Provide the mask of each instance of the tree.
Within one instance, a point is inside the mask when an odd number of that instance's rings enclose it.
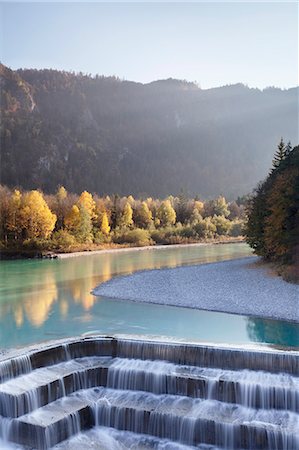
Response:
[[[9,207],[10,205],[10,196],[11,194],[8,188],[0,185],[0,240],[4,240],[7,244],[8,238],[8,233],[9,231],[7,226],[8,226]]]
[[[65,188],[63,187],[65,186],[60,186],[57,191],[56,196],[58,202],[61,203],[67,198],[67,192]]]
[[[22,230],[23,228],[25,231],[26,238],[30,239],[37,238],[49,238],[55,226],[56,220],[56,215],[52,213],[43,197],[42,193],[36,190],[33,190],[23,195],[20,214]]]
[[[174,225],[176,221],[176,215],[175,211],[171,205],[170,200],[164,200],[159,207],[157,211],[157,217],[160,222],[161,226],[165,227],[168,226]]]
[[[126,203],[121,214],[119,218],[118,225],[121,228],[125,228],[130,227],[133,223],[133,211],[131,206],[129,202],[126,202]]]
[[[272,161],[272,164],[274,169],[279,167],[280,163],[285,159],[286,155],[286,147],[282,137],[277,147],[277,151],[275,152],[274,157]]]
[[[88,192],[87,191],[83,191],[80,196],[78,202],[78,207],[83,206],[87,212],[90,216],[91,220],[93,220],[97,218],[96,211],[96,204],[94,200],[92,195]]]
[[[114,229],[119,225],[120,215],[120,199],[118,195],[114,195],[112,200],[109,199],[110,208],[110,212],[111,228]]]
[[[181,192],[176,203],[175,212],[176,210],[176,220],[181,223],[183,224],[187,222],[189,218],[188,201],[188,199],[182,190]]]
[[[216,227],[214,223],[212,222],[210,217],[208,217],[198,222],[194,227],[194,229],[198,237],[201,238],[207,239],[214,238],[216,231]]]
[[[270,181],[266,181],[258,185],[250,199],[248,201],[246,209],[247,216],[248,218],[245,227],[246,242],[252,247],[257,255],[267,257],[267,252],[264,239],[265,224],[265,220],[269,213],[266,206],[267,190],[268,190],[267,185]]]
[[[88,243],[92,242],[92,225],[91,218],[89,213],[83,205],[77,206],[78,205],[73,205],[69,213],[66,217],[65,222],[66,229],[75,237],[78,242],[83,243]]]
[[[66,228],[71,234],[75,235],[80,226],[80,211],[78,206],[77,205],[73,205],[71,209],[67,215],[66,216],[64,222]]]
[[[194,225],[202,220],[202,214],[203,208],[204,206],[202,202],[196,200],[194,203],[193,209],[190,218],[190,223]]]
[[[22,195],[20,191],[15,189],[9,198],[8,203],[8,207],[6,221],[6,226],[7,230],[13,234],[14,239],[17,239],[21,237],[22,233],[23,226],[21,218],[21,209]]]
[[[102,233],[107,236],[109,234],[110,230],[110,228],[107,214],[105,211],[102,216],[101,228],[100,228]]]
[[[204,215],[205,217],[214,216],[214,215],[227,217],[229,216],[229,212],[228,205],[225,198],[226,197],[220,196],[218,198],[205,203],[204,208]]]
[[[76,233],[76,239],[81,243],[91,243],[93,240],[92,229],[93,229],[91,217],[89,212],[83,205],[79,207],[80,217],[80,223],[79,228]]]
[[[229,210],[229,214],[228,218],[231,220],[233,220],[241,217],[242,212],[242,208],[235,202],[237,201],[232,201],[234,202],[230,202],[228,206]]]
[[[287,158],[290,154],[292,150],[292,146],[290,141],[289,140],[285,148],[285,158]]]
[[[55,200],[55,211],[57,218],[56,227],[57,231],[63,227],[64,220],[64,216],[65,217],[68,205],[67,199],[68,195],[66,189],[62,186],[60,186],[57,191],[56,193]]]
[[[289,150],[283,158],[283,146],[281,142],[280,149],[276,154],[276,158],[278,162],[268,176],[264,183],[259,186],[250,200],[248,207],[248,220],[246,226],[246,240],[258,255],[283,264],[293,264],[294,268],[294,278],[299,278],[299,263],[298,259],[299,249],[299,147]]]
[[[231,222],[223,216],[217,216],[215,214],[211,220],[212,222],[216,227],[216,232],[219,236],[224,235],[228,235],[231,229]]]
[[[291,167],[287,170],[284,170],[276,176],[272,186],[269,190],[267,197],[267,207],[270,213],[265,220],[265,229],[264,234],[265,244],[267,248],[268,255],[274,260],[280,260],[283,262],[289,261],[294,247],[290,243],[292,233],[295,229],[295,217],[299,210],[298,202],[299,198],[299,191],[296,192],[296,183],[298,190],[299,171],[299,167]],[[299,242],[299,230],[297,236],[297,246]],[[291,243],[296,244],[296,241]]]
[[[134,223],[137,227],[145,229],[149,229],[153,222],[152,215],[152,214],[146,202],[144,200],[134,211]]]

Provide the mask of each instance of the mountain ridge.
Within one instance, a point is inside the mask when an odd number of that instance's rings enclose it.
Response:
[[[267,173],[275,147],[281,136],[296,145],[298,138],[297,126],[298,116],[298,88],[283,90],[275,88],[260,90],[240,84],[204,90],[194,83],[176,79],[160,80],[145,84],[121,80],[116,77],[92,76],[48,69],[43,70],[21,69],[14,71],[2,65],[0,69],[1,97],[1,182],[10,186],[18,185],[27,189],[39,188],[52,193],[60,183],[70,191],[79,192],[85,189],[102,194],[112,193],[159,196],[178,193],[182,190],[191,195],[199,194],[207,199],[222,193],[229,198],[248,193]]]

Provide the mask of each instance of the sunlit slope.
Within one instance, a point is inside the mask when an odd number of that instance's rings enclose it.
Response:
[[[294,146],[298,140],[298,88],[283,90],[271,88],[263,91],[252,89],[240,84],[202,91],[196,84],[171,79],[147,84],[123,81],[114,77],[94,77],[50,70],[29,70],[11,71],[0,65],[0,80],[2,88],[1,169],[1,182],[10,186],[19,185],[28,189],[37,187],[51,192],[61,183],[70,191],[96,191],[100,193],[141,194],[162,196],[179,193],[181,189],[192,195],[198,194],[207,197],[222,194],[232,197],[249,192],[266,174],[278,141],[283,136],[286,141],[290,139]]]

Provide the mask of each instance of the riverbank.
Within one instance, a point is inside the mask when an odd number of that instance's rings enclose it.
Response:
[[[216,245],[221,244],[244,243],[244,237],[231,238],[229,237],[224,237],[220,239],[212,239],[189,243],[173,244],[159,244],[148,246],[136,246],[125,244],[109,244],[98,246],[94,245],[84,246],[79,250],[76,248],[72,251],[65,252],[63,251],[45,251],[18,249],[20,250],[12,249],[2,249],[0,253],[0,259],[6,260],[9,259],[23,259],[27,258],[54,259],[58,258],[60,259],[85,255],[87,256],[96,254],[109,253],[121,251],[139,251],[153,249],[173,248],[193,246]]]
[[[274,319],[287,320],[299,323],[298,301],[299,297],[299,286],[288,283],[279,277],[273,276],[268,267],[260,264],[260,259],[254,256],[236,260],[184,267],[136,272],[132,275],[117,277],[101,285],[93,291],[94,294],[119,299],[184,307],[252,316]]]

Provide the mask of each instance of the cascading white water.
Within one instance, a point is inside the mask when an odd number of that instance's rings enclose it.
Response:
[[[109,450],[150,448],[170,450],[198,449],[261,450],[299,450],[299,379],[296,375],[297,354],[292,358],[286,354],[286,370],[290,373],[280,373],[275,366],[272,373],[263,369],[275,361],[281,368],[284,355],[234,351],[233,357],[227,350],[165,344],[156,345],[149,342],[104,340],[101,348],[101,341],[74,342],[55,348],[0,363],[0,448],[12,441],[40,450],[52,448],[64,450],[82,449],[80,443],[85,442],[86,450],[102,439]],[[234,370],[228,369],[226,359],[222,365],[227,368],[218,368],[221,352],[229,359]],[[137,358],[131,358],[134,348]],[[245,369],[247,363],[252,370]]]

